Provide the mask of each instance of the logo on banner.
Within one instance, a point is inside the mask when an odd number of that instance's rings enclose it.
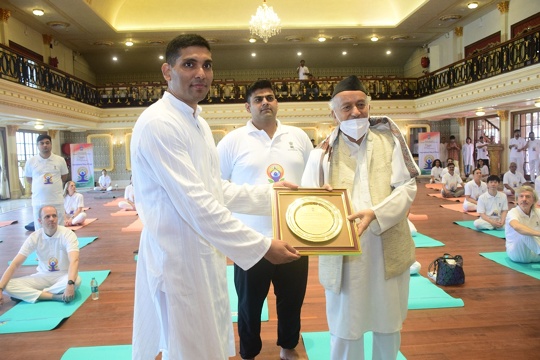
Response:
[[[77,170],[77,176],[78,174],[77,182],[82,183],[87,183],[88,181],[88,177],[87,179],[88,173],[88,169],[84,167],[79,167]]]

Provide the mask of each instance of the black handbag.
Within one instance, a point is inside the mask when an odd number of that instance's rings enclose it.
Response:
[[[463,268],[463,259],[461,255],[452,256],[452,255],[445,253],[443,256],[436,259],[429,265],[428,272],[428,277],[435,281],[436,284],[445,286],[450,285],[462,285],[465,281],[465,276]]]

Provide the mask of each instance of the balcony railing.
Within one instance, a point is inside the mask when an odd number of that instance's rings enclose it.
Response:
[[[536,28],[511,40],[459,61],[418,78],[406,78],[371,76],[360,77],[373,99],[412,99],[429,95],[468,84],[539,63],[540,59],[540,29]],[[44,63],[29,59],[13,50],[0,44],[0,78],[60,96],[102,108],[125,107],[146,107],[159,99],[167,88],[167,84],[163,82],[121,83],[96,86],[86,82]],[[292,101],[322,101],[329,100],[335,86],[342,77],[329,77],[303,81],[295,79],[271,79],[276,95],[281,102]],[[211,104],[236,103],[245,102],[246,89],[250,82],[231,80],[214,80],[207,97],[202,103]]]

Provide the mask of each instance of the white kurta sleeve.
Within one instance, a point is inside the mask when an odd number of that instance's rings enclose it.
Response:
[[[310,153],[304,171],[300,185],[303,187],[319,187],[325,184],[320,184],[320,169],[321,157],[323,154],[323,149],[313,149]],[[324,170],[324,178],[327,179],[328,169],[327,166]],[[327,164],[328,162],[323,160],[323,164]]]

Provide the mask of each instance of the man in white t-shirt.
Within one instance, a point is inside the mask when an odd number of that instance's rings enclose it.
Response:
[[[451,163],[452,164],[454,165],[454,171],[456,174],[460,174],[459,167],[455,165],[454,161],[453,158],[448,158],[447,161],[447,166],[444,168],[442,170],[440,176],[442,180],[442,178],[443,176],[448,173],[448,167]]]
[[[298,76],[299,80],[307,80],[309,79],[310,71],[308,67],[306,66],[305,65],[305,60],[301,60],[300,62],[300,66],[297,68]]]
[[[260,80],[255,82],[247,89],[245,108],[252,116],[246,125],[227,134],[217,145],[221,168],[222,178],[236,184],[261,185],[285,180],[300,183],[305,165],[313,146],[307,134],[300,128],[284,125],[277,119],[278,103],[272,88],[271,82],[267,80]],[[298,354],[295,349],[299,341],[300,329],[300,315],[307,284],[308,264],[308,257],[304,256],[299,260],[288,264],[274,265],[264,258],[247,271],[234,265],[234,280],[238,297],[238,330],[240,341],[240,354],[243,359],[253,359],[260,353],[262,346],[260,335],[261,321],[261,310],[272,283],[274,288],[278,318],[278,334],[277,345],[281,347],[280,352],[281,359],[298,359]],[[272,216],[249,215],[234,213],[234,216],[250,227],[266,236],[273,236]]]
[[[511,162],[509,167],[509,171],[504,174],[503,179],[504,193],[509,196],[513,196],[515,194],[515,190],[525,184],[526,180],[521,172],[517,171],[518,166],[515,162]]]
[[[460,176],[455,171],[455,165],[452,163],[450,163],[447,168],[448,168],[448,172],[442,178],[441,182],[443,185],[441,191],[442,197],[448,198],[459,197],[463,195],[464,191],[462,186],[463,182]]]
[[[465,200],[463,204],[463,210],[469,212],[473,212],[477,210],[477,201],[480,196],[487,191],[487,184],[481,180],[482,174],[480,169],[475,169],[473,172],[473,179],[465,184]]]
[[[131,176],[130,178],[130,183],[125,189],[124,196],[124,200],[120,201],[118,204],[119,207],[125,210],[130,211],[134,211],[136,210],[135,199],[134,187],[133,186]]]
[[[38,220],[40,216],[39,212],[42,206],[49,205],[56,207],[59,223],[64,224],[64,213],[63,182],[66,182],[69,173],[65,159],[52,153],[52,141],[49,135],[44,134],[37,137],[36,142],[39,153],[28,160],[25,167],[25,176],[27,181],[32,184],[32,201],[34,222],[34,226],[36,230],[42,227]]]
[[[99,178],[98,182],[99,186],[95,187],[94,190],[99,191],[111,191],[112,189],[110,176],[107,174],[107,170],[106,169],[102,169],[102,174]]]
[[[506,217],[508,212],[508,200],[506,195],[498,190],[498,187],[500,183],[500,178],[496,175],[490,175],[487,180],[487,184],[488,190],[478,198],[477,205],[477,211],[481,217],[474,221],[474,226],[480,230],[490,230],[502,228],[505,224]]]
[[[524,167],[525,151],[527,148],[527,141],[520,136],[521,134],[520,130],[514,130],[514,137],[509,140],[509,146],[510,152],[509,157],[509,161],[516,163],[518,172],[524,174]]]
[[[529,168],[530,174],[530,178],[531,182],[534,182],[536,178],[540,173],[540,140],[535,138],[535,133],[531,131],[529,134],[529,139],[527,147],[528,153]]]
[[[509,258],[513,261],[521,263],[536,263],[540,262],[540,211],[535,205],[538,200],[538,195],[531,186],[522,186],[516,190],[517,206],[509,211],[505,226],[506,238],[506,252]]]
[[[40,208],[38,221],[42,226],[28,237],[0,280],[0,307],[3,303],[3,290],[10,296],[30,303],[34,303],[39,300],[48,300],[70,302],[75,298],[75,291],[82,282],[78,274],[79,254],[79,246],[77,236],[69,229],[58,225],[58,216],[54,206],[44,206]],[[38,260],[37,274],[16,278],[12,278],[13,274],[35,250]]]

